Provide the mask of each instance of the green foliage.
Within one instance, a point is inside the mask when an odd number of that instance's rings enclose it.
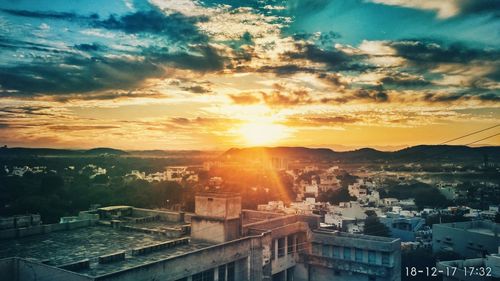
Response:
[[[369,216],[365,219],[364,234],[369,235],[379,236],[386,237],[390,237],[390,232],[389,228],[379,221],[378,217],[376,216]]]
[[[421,209],[425,207],[447,207],[450,203],[436,188],[427,184],[418,182],[408,185],[392,185],[387,188],[386,193],[387,197],[393,197],[401,200],[402,199],[414,198],[416,206]]]
[[[342,187],[342,188],[335,190],[328,190],[325,192],[320,192],[318,196],[318,201],[321,202],[328,202],[331,204],[337,204],[341,202],[343,202],[354,201],[358,199],[354,196],[350,196],[347,188]]]

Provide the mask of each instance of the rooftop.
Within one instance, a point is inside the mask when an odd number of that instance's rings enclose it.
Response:
[[[172,246],[166,247],[154,247],[154,250],[137,254],[134,250],[150,246],[164,244],[170,241],[176,241],[180,238],[169,238],[164,235],[146,233],[139,231],[128,231],[106,226],[97,225],[88,227],[39,235],[17,239],[5,240],[0,240],[0,258],[10,257],[14,256],[36,260],[50,265],[57,266],[66,265],[89,259],[89,267],[76,268],[71,270],[90,276],[98,276],[157,261],[213,245],[208,242],[189,239],[189,243],[176,243]],[[99,257],[115,254],[124,251],[125,259],[106,263],[99,263]],[[152,229],[159,227],[158,221],[151,224]],[[144,228],[147,224],[141,224]]]

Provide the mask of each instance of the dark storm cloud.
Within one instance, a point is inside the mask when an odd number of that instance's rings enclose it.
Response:
[[[49,62],[43,61],[6,67],[0,67],[0,84],[3,89],[17,90],[10,93],[4,92],[4,95],[23,96],[29,96],[35,94],[74,94],[101,90],[122,89],[139,86],[142,81],[147,78],[161,77],[165,73],[162,65],[170,66],[202,72],[215,71],[223,68],[225,59],[214,49],[209,46],[192,46],[189,53],[185,52],[168,53],[168,51],[153,53],[148,49],[143,51],[144,59],[134,59],[122,57],[86,57],[74,54]],[[100,49],[100,45],[90,44],[81,44],[74,47],[84,51],[95,51]],[[194,92],[208,92],[210,89],[198,87],[192,87],[187,90]]]
[[[498,93],[493,92],[489,92],[489,93],[482,94],[478,96],[478,99],[482,101],[493,102],[500,102],[500,93],[496,92]]]
[[[165,14],[164,12],[154,9],[147,11],[140,11],[119,17],[115,15],[111,15],[108,19],[101,21],[95,21],[94,26],[114,30],[121,30],[128,33],[148,33],[166,35],[172,40],[186,42],[204,42],[208,40],[207,36],[199,32],[199,31],[195,24],[201,21],[206,21],[207,17],[188,17],[182,14],[178,13]]]
[[[210,93],[211,91],[212,90],[208,87],[201,85],[193,85],[191,86],[181,86],[180,88],[186,91],[187,91],[198,94]]]
[[[45,52],[56,54],[71,53],[66,50],[62,50],[45,44],[41,44],[33,42],[28,42],[30,41],[16,39],[5,36],[0,35],[0,50],[4,49],[7,50],[25,50]]]
[[[94,57],[88,58],[80,56],[70,56],[59,61],[34,63],[27,65],[22,65],[0,68],[0,85],[6,89],[13,89],[19,92],[11,94],[19,96],[27,95],[27,96],[39,93],[50,94],[80,93],[98,90],[115,89],[123,89],[135,86],[144,79],[150,77],[158,76],[163,73],[162,69],[151,62],[125,59],[121,58],[100,58]],[[62,63],[67,66],[61,66]]]
[[[91,43],[93,44],[78,44],[74,46],[74,48],[79,50],[89,52],[94,51],[98,51],[104,49],[104,47],[96,43]]]
[[[75,13],[69,12],[65,12],[43,11],[36,11],[20,10],[4,9],[0,9],[3,12],[14,16],[34,18],[47,19],[71,20],[86,20],[90,19],[95,20],[100,17],[96,14],[92,14],[88,16],[80,15]]]
[[[203,72],[215,71],[223,69],[227,58],[222,55],[213,47],[209,45],[195,45],[189,47],[188,51],[176,52],[171,52],[166,48],[151,48],[144,50],[143,54],[151,59],[155,61],[165,63],[180,68]]]
[[[397,88],[418,88],[425,87],[431,85],[431,83],[423,78],[422,77],[418,77],[410,76],[406,74],[398,73],[390,75],[389,75],[380,79],[380,82],[385,86],[391,86]]]
[[[8,106],[4,107],[0,107],[0,117],[15,116],[13,115],[20,116],[50,116],[53,114],[48,113],[47,110],[51,108],[50,107],[42,106],[20,106],[16,107],[12,106]]]
[[[498,60],[500,57],[500,52],[497,50],[485,50],[469,48],[463,44],[457,43],[446,45],[439,42],[420,40],[408,40],[404,41],[394,41],[389,43],[389,46],[395,49],[398,55],[415,63],[420,64],[456,63],[467,63],[476,60]]]
[[[326,64],[331,70],[363,70],[369,68],[369,66],[361,63],[361,59],[366,56],[354,54],[348,54],[340,50],[336,49],[322,49],[317,46],[313,44],[302,44],[298,43],[296,46],[296,50],[292,52],[288,52],[284,54],[284,59],[303,59],[308,60],[313,62],[322,63]]]

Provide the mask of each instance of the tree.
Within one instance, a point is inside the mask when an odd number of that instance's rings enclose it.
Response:
[[[376,216],[369,216],[365,219],[364,234],[369,235],[379,236],[386,237],[390,237],[390,232],[389,228],[379,221],[378,217]]]

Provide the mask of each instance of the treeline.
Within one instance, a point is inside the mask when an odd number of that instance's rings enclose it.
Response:
[[[193,187],[187,186],[183,187],[177,183],[173,182],[151,183],[141,180],[125,182],[120,178],[109,178],[105,176],[99,176],[92,179],[85,175],[77,175],[67,182],[59,175],[53,173],[43,174],[26,173],[23,177],[0,175],[0,216],[6,216],[19,214],[36,213],[40,214],[44,223],[58,222],[60,217],[74,215],[80,211],[88,209],[92,204],[109,205],[128,205],[147,208],[168,207],[183,203],[185,208],[192,208],[194,200]]]

